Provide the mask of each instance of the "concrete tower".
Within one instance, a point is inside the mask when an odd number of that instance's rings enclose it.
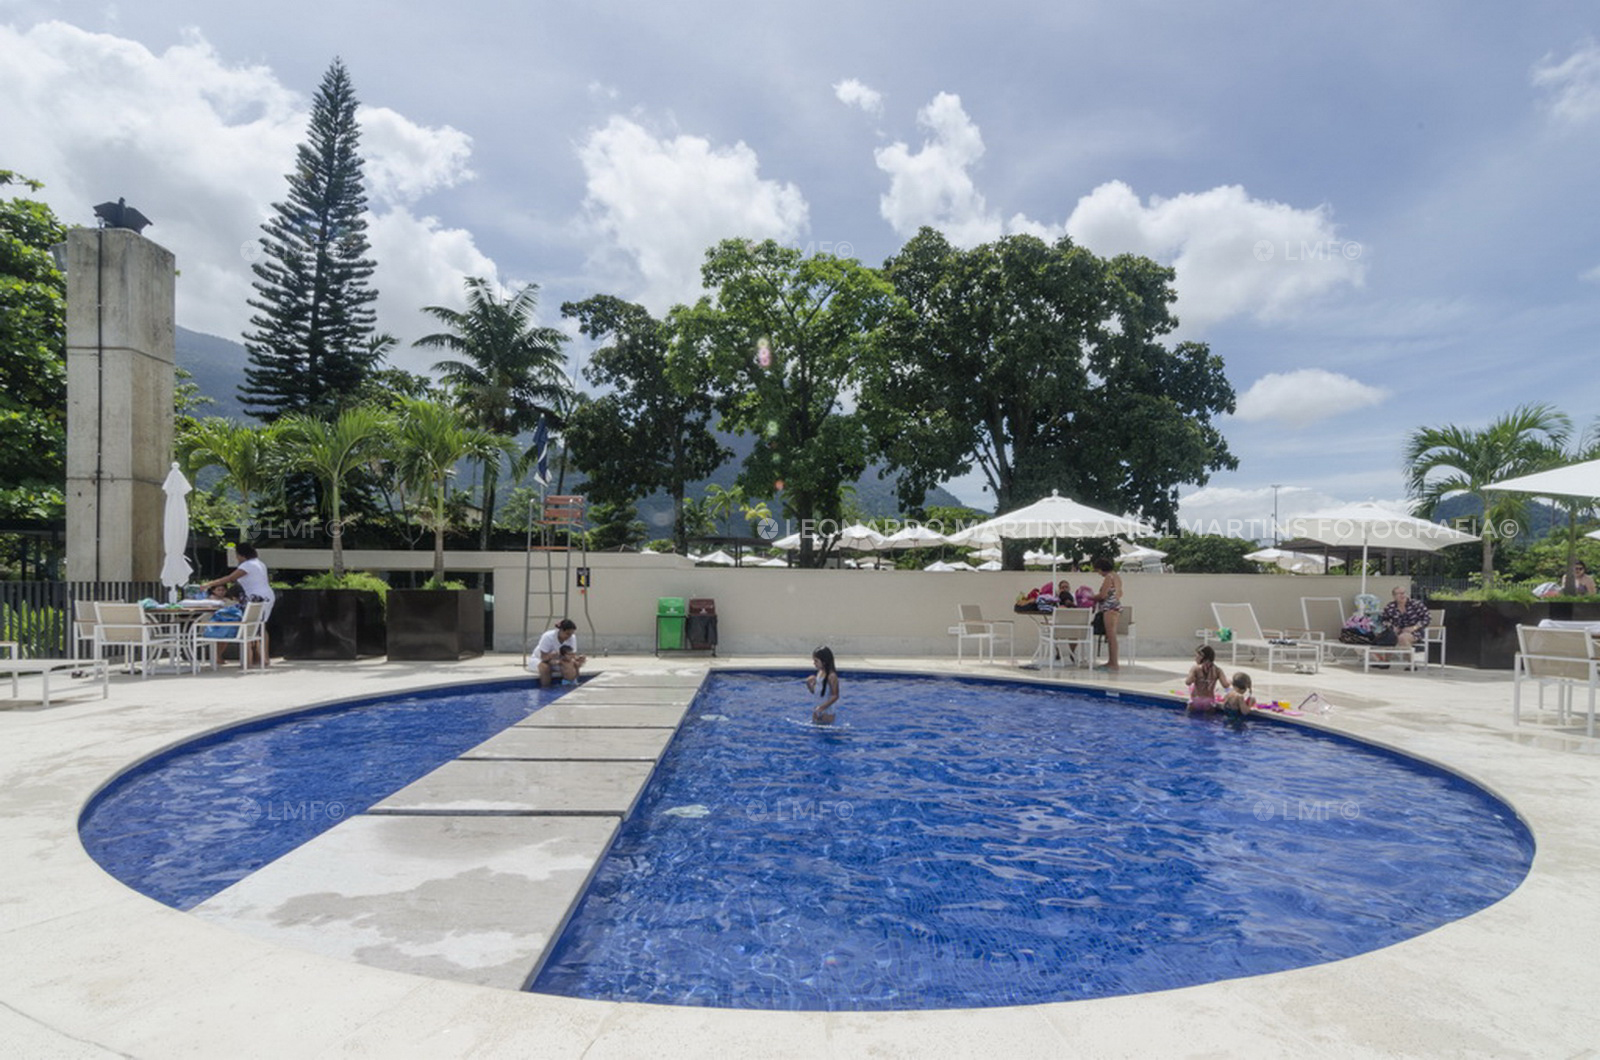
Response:
[[[157,580],[162,560],[163,481],[172,460],[175,376],[175,257],[162,247],[127,228],[78,228],[67,233],[67,579],[77,581]]]

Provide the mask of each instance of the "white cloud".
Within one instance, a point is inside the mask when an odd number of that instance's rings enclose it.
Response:
[[[1389,397],[1388,391],[1324,369],[1312,368],[1286,373],[1270,373],[1261,377],[1239,398],[1235,415],[1239,420],[1280,422],[1292,426],[1302,426],[1345,413],[1379,404]]]
[[[1221,320],[1245,314],[1269,321],[1287,317],[1311,300],[1340,287],[1363,283],[1362,245],[1340,238],[1326,206],[1305,209],[1250,197],[1241,186],[1226,186],[1145,202],[1121,180],[1104,183],[1079,200],[1065,224],[1053,224],[1016,213],[1007,220],[987,204],[969,173],[986,151],[980,132],[955,95],[942,93],[918,114],[918,123],[932,133],[916,152],[900,142],[874,152],[878,168],[890,176],[890,187],[880,200],[880,213],[903,238],[925,224],[939,229],[956,245],[969,247],[1010,234],[1031,234],[1050,242],[1064,233],[1102,256],[1130,252],[1150,257],[1176,269],[1177,311],[1186,334],[1199,334]]]
[[[369,217],[368,234],[372,249],[371,256],[377,263],[372,282],[379,292],[377,328],[402,338],[402,347],[391,356],[392,362],[412,370],[421,370],[441,359],[437,351],[406,352],[411,341],[420,336],[440,330],[439,322],[421,311],[423,306],[436,305],[465,308],[464,276],[475,276],[496,280],[496,265],[477,248],[471,235],[463,230],[442,227],[435,217],[416,217],[402,208]]]
[[[452,187],[476,176],[467,165],[471,152],[471,137],[449,126],[435,129],[419,125],[388,108],[362,106],[357,111],[366,182],[374,201],[393,204],[409,204],[435,189]]]
[[[1165,199],[1153,196],[1146,206],[1127,184],[1117,181],[1103,184],[1078,201],[1065,229],[1078,242],[1103,256],[1131,251],[1172,265],[1176,272],[1177,310],[1187,332],[1200,332],[1226,318],[1249,314],[1263,320],[1281,319],[1308,302],[1338,287],[1362,285],[1361,244],[1340,239],[1326,207],[1304,209],[1250,197],[1241,186],[1224,186]]]
[[[724,238],[795,240],[806,227],[809,208],[796,185],[760,178],[757,154],[742,142],[721,148],[697,136],[657,137],[634,121],[614,115],[604,127],[594,130],[577,149],[587,180],[586,208],[598,233],[629,258],[638,275],[638,301],[659,313],[676,303],[693,301],[701,292],[700,269],[706,250]]]
[[[1595,283],[1600,283],[1600,266],[1596,266],[1587,270],[1580,274],[1579,278],[1584,281]]]
[[[1556,118],[1572,123],[1583,122],[1600,114],[1600,43],[1589,39],[1580,45],[1565,60],[1557,62],[1549,54],[1535,66],[1531,73],[1532,84],[1550,93],[1546,105]]]
[[[843,104],[856,107],[867,113],[874,115],[881,115],[883,108],[883,95],[857,79],[851,78],[836,83],[832,86],[836,96]]]
[[[997,238],[1004,233],[1001,220],[987,205],[967,170],[983,156],[985,150],[980,131],[964,110],[957,95],[943,92],[919,112],[917,122],[932,134],[915,153],[902,141],[875,151],[876,165],[890,177],[890,188],[880,199],[880,213],[900,236],[911,237],[924,224],[939,229],[957,246],[971,247]]]
[[[247,325],[259,226],[286,193],[285,177],[306,134],[310,98],[283,86],[266,66],[231,64],[195,31],[158,55],[134,41],[50,21],[23,32],[0,25],[0,142],[6,145],[6,165],[47,184],[42,196],[68,224],[92,224],[91,205],[122,195],[154,221],[145,234],[174,253],[179,267],[177,322],[197,330],[237,339]],[[455,129],[427,129],[386,108],[363,108],[363,149],[375,204],[394,203],[394,209],[369,217],[375,257],[379,262],[380,324],[409,341],[419,328],[398,323],[415,319],[416,292],[435,292],[441,268],[470,264],[478,273],[493,274],[493,265],[472,247],[471,235],[411,216],[404,205],[428,191],[467,179],[470,141]],[[459,291],[460,275],[448,286]]]

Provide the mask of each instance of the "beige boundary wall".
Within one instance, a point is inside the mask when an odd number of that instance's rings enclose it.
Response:
[[[593,582],[586,596],[572,588],[570,615],[577,622],[586,653],[653,651],[656,602],[662,596],[715,598],[724,654],[805,656],[818,644],[828,644],[841,654],[952,655],[955,641],[948,632],[960,604],[979,604],[986,618],[1015,619],[1015,650],[1031,656],[1037,640],[1034,618],[1011,611],[1016,594],[1046,581],[1048,572],[921,572],[695,567],[682,557],[590,552],[587,559]],[[1157,655],[1188,654],[1196,643],[1195,630],[1214,625],[1211,602],[1251,602],[1263,627],[1300,625],[1302,596],[1337,596],[1348,602],[1360,589],[1360,576],[1200,575],[1124,573],[1125,602],[1134,609],[1139,652]],[[446,553],[447,570],[455,575],[484,570],[494,571],[494,651],[521,652],[526,571],[523,553]],[[329,569],[332,558],[327,550],[263,549],[261,554],[276,580],[296,581],[301,574]],[[350,551],[345,554],[348,569],[378,572],[431,569],[431,551]],[[535,594],[531,629],[535,635],[549,624],[546,598]],[[1384,600],[1403,577],[1369,577],[1368,590]],[[536,594],[545,585],[545,553],[537,553],[533,570]],[[558,588],[566,565],[561,553],[549,554]],[[1075,588],[1084,579],[1092,576],[1068,575]],[[574,552],[573,568],[583,560]]]

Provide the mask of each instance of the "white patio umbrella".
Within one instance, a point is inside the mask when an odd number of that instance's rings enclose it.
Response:
[[[1302,574],[1323,573],[1328,566],[1342,565],[1344,561],[1336,557],[1324,557],[1312,554],[1277,548],[1266,548],[1244,555],[1243,558],[1258,563],[1274,565],[1291,572]]]
[[[901,549],[935,547],[949,544],[949,538],[920,524],[908,524],[886,538],[887,547],[894,549]]]
[[[969,554],[969,558],[975,558],[981,560],[997,560],[1002,558],[1002,552],[1000,548],[992,546],[976,549]]]
[[[1380,507],[1376,503],[1364,502],[1290,519],[1285,524],[1285,533],[1291,538],[1298,538],[1338,547],[1361,547],[1363,564],[1361,592],[1366,593],[1366,562],[1370,546],[1375,544],[1383,548],[1431,552],[1452,545],[1480,540],[1476,536],[1430,521]]]
[[[1600,459],[1570,465],[1488,484],[1484,489],[1531,493],[1550,496],[1577,497],[1600,497]]]
[[[705,564],[732,566],[738,565],[736,559],[721,549],[700,557],[697,562]]]
[[[961,569],[950,563],[942,560],[933,562],[921,569],[928,572],[953,572]]]
[[[785,550],[795,550],[801,548],[802,536],[798,531],[773,542],[773,547]]]
[[[972,569],[979,571],[998,571],[1003,569],[1002,563],[997,560],[989,560]]]
[[[1061,538],[1108,537],[1119,535],[1136,536],[1154,536],[1155,530],[1140,521],[1102,511],[1061,496],[1054,490],[1051,496],[969,528],[964,533],[975,539],[992,532],[998,538],[1051,538],[1051,552],[1056,551],[1056,541]]]
[[[787,568],[789,565],[786,559],[774,557],[762,561],[755,565],[760,567],[775,568]]]
[[[886,537],[865,524],[852,524],[839,531],[835,545],[839,549],[855,551],[877,551],[888,547]]]
[[[189,521],[187,495],[191,490],[190,484],[174,461],[162,487],[165,494],[163,525],[164,558],[160,576],[161,583],[169,588],[169,602],[175,602],[180,598],[182,586],[186,584],[194,570],[185,555],[189,532]]]

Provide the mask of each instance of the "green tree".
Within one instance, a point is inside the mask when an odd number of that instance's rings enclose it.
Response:
[[[291,466],[310,472],[321,483],[328,516],[332,551],[332,572],[336,578],[345,574],[343,547],[344,519],[342,492],[350,476],[383,454],[392,437],[392,421],[386,412],[370,406],[354,406],[343,411],[331,422],[296,413],[283,417],[278,435],[284,443],[287,461]]]
[[[1221,535],[1181,533],[1177,536],[1158,539],[1152,547],[1167,553],[1166,561],[1178,573],[1256,573],[1259,569],[1257,564],[1243,557],[1261,547],[1253,541]]]
[[[49,247],[65,239],[66,229],[46,204],[20,196],[0,201],[0,518],[19,519],[59,518],[64,513],[66,381],[65,348],[65,278],[55,265]],[[43,184],[0,169],[0,186],[18,184],[36,193]]]
[[[699,528],[690,526],[684,504],[688,485],[713,473],[730,454],[716,440],[711,428],[713,400],[703,389],[679,385],[667,369],[672,326],[655,318],[641,306],[604,295],[562,306],[563,315],[577,320],[582,334],[596,341],[611,341],[594,352],[583,374],[593,386],[610,388],[610,392],[577,406],[564,430],[574,464],[587,478],[586,490],[597,503],[624,504],[662,489],[672,500],[675,550],[686,553],[688,536]]]
[[[853,409],[854,389],[878,331],[891,315],[895,294],[881,275],[857,261],[819,254],[810,257],[770,240],[758,244],[736,239],[724,241],[708,251],[701,278],[711,295],[673,314],[678,331],[670,362],[680,387],[714,393],[724,428],[758,437],[758,443],[744,462],[737,482],[753,497],[777,496],[789,518],[837,522],[842,516],[844,486],[857,480],[869,463],[869,442],[862,416]],[[801,550],[801,565],[821,563],[806,537]]]
[[[1448,426],[1419,428],[1408,437],[1404,452],[1408,491],[1418,515],[1432,518],[1443,499],[1464,493],[1477,499],[1483,510],[1481,572],[1485,587],[1493,585],[1495,541],[1501,537],[1514,538],[1524,518],[1527,495],[1486,490],[1487,484],[1550,467],[1553,453],[1564,445],[1572,429],[1569,417],[1547,404],[1522,405],[1479,429]]]
[[[508,299],[499,297],[490,281],[472,276],[466,279],[467,307],[464,312],[436,305],[424,308],[448,330],[418,338],[414,346],[446,350],[460,355],[461,359],[441,361],[433,366],[451,386],[475,427],[510,438],[534,428],[542,415],[559,426],[571,402],[571,387],[564,372],[566,335],[556,328],[534,326],[538,287],[530,284]],[[500,463],[498,454],[483,467],[481,548],[488,548],[495,514]]]
[[[604,551],[618,550],[644,542],[647,531],[644,522],[638,518],[637,507],[631,503],[596,502],[587,510],[592,527],[587,531],[589,548]]]
[[[255,297],[248,302],[256,310],[244,340],[250,359],[239,394],[250,415],[269,422],[291,412],[331,417],[350,404],[363,379],[382,356],[383,343],[373,343],[376,291],[369,282],[376,264],[369,258],[355,94],[345,66],[336,58],[325,75],[312,103],[308,141],[298,148],[295,170],[288,175],[288,200],[273,205],[274,216],[263,225],[262,258],[253,265]]]
[[[892,468],[903,471],[901,498],[906,507],[919,507],[926,488],[979,467],[1002,514],[1055,490],[1108,511],[1132,511],[1169,526],[1176,520],[1178,486],[1205,483],[1212,471],[1238,466],[1213,420],[1235,406],[1220,360],[1203,343],[1166,344],[1178,321],[1171,313],[1173,272],[1148,259],[1129,255],[1103,260],[1064,237],[1052,245],[1030,236],[1012,236],[968,250],[953,247],[943,235],[926,227],[884,265],[902,304],[863,383],[861,399],[876,441]]]
[[[221,417],[208,417],[180,423],[175,445],[181,469],[192,482],[204,468],[218,467],[224,472],[218,488],[231,486],[240,496],[240,537],[247,536],[255,523],[255,498],[282,483],[284,467],[276,424],[257,427],[238,424]]]
[[[434,534],[433,584],[444,583],[444,535],[452,524],[450,483],[459,462],[470,459],[486,462],[515,451],[511,438],[465,424],[460,411],[442,403],[412,398],[400,398],[393,433],[393,462],[399,478],[422,495],[416,510],[422,524]]]

